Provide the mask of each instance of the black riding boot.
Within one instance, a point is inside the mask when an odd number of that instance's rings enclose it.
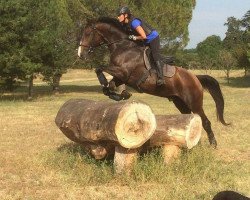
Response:
[[[156,61],[157,71],[157,78],[158,76],[157,85],[161,86],[159,85],[164,85],[165,83],[163,73],[163,69],[162,62],[160,61]]]

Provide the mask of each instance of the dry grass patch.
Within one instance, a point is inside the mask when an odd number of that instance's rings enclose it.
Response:
[[[220,81],[225,99],[225,120],[233,123],[227,128],[216,121],[215,106],[211,96],[205,93],[204,108],[212,124],[218,143],[218,149],[213,151],[210,147],[204,130],[200,144],[189,151],[183,151],[181,157],[168,167],[162,166],[163,160],[159,149],[140,157],[133,170],[132,177],[114,175],[113,170],[112,160],[97,161],[85,154],[80,147],[67,139],[56,126],[54,122],[55,117],[61,105],[70,98],[80,98],[96,100],[108,99],[101,92],[98,81],[94,79],[95,75],[93,71],[72,71],[65,75],[62,79],[69,81],[62,84],[62,92],[56,96],[51,95],[47,86],[36,85],[35,90],[36,95],[33,101],[27,101],[23,100],[25,88],[21,88],[15,93],[2,96],[0,106],[0,199],[109,199],[168,199],[175,200],[184,199],[191,200],[196,199],[209,200],[219,191],[227,189],[236,191],[249,195],[250,187],[250,145],[249,134],[250,130],[250,111],[249,106],[250,90],[245,79],[241,80],[237,76],[242,73],[235,70],[235,79],[239,82],[233,82],[232,85],[227,86],[221,72],[210,72]],[[151,106],[155,114],[174,114],[178,113],[172,102],[166,99],[133,92],[132,99],[144,101]],[[87,78],[93,78],[91,81]]]

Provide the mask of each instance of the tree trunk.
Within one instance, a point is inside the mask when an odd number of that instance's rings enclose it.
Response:
[[[59,89],[60,81],[62,75],[60,74],[55,74],[53,77],[52,89],[54,94],[58,94],[59,93]]]
[[[114,143],[125,148],[136,148],[142,145],[151,137],[155,130],[156,126],[156,122],[155,117],[150,107],[143,103],[132,101],[134,102],[120,102],[116,103],[105,101],[99,101],[99,102],[81,99],[71,99],[62,106],[58,112],[55,121],[60,130],[70,139],[78,143],[83,143],[88,142],[97,144],[106,141],[106,143]]]
[[[28,100],[31,100],[32,99],[33,89],[33,85],[34,75],[32,75],[34,74],[30,75],[28,83]]]

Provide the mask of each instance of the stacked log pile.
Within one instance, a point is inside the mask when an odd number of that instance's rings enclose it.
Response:
[[[170,162],[173,158],[177,157],[181,147],[190,149],[197,144],[201,136],[202,125],[200,117],[194,114],[166,115],[154,115],[150,107],[144,103],[135,101],[129,102],[124,102],[94,101],[82,99],[71,99],[64,104],[59,110],[55,120],[56,124],[65,135],[71,140],[82,145],[85,150],[97,159],[102,159],[110,155],[114,155],[114,164],[116,172],[129,171],[136,160],[138,152],[144,152],[154,147],[162,147],[164,159],[166,164]]]

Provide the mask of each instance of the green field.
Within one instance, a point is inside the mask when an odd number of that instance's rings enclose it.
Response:
[[[183,151],[179,159],[169,166],[164,166],[160,151],[155,151],[140,158],[134,168],[131,176],[114,175],[113,171],[112,160],[96,161],[84,153],[79,145],[75,144],[66,138],[55,125],[54,120],[61,105],[70,98],[79,98],[95,100],[104,100],[108,99],[103,94],[93,71],[71,70],[62,77],[60,94],[53,95],[49,87],[38,79],[35,83],[33,101],[26,101],[26,87],[22,86],[13,93],[2,93],[0,99],[0,199],[17,199],[38,200],[46,199],[50,200],[59,199],[153,199],[180,200],[211,200],[216,193],[223,190],[233,190],[249,196],[250,194],[250,78],[243,78],[243,71],[233,71],[229,86],[222,71],[213,71],[208,73],[219,81],[225,98],[225,120],[233,124],[227,127],[216,121],[215,105],[210,95],[205,92],[204,103],[204,109],[211,122],[218,144],[218,149],[214,150],[209,146],[206,134],[203,130],[201,142],[191,150]],[[155,114],[175,114],[179,113],[172,103],[166,99],[139,93],[133,91],[131,99],[142,100],[151,106]],[[196,71],[194,73],[205,73]]]

